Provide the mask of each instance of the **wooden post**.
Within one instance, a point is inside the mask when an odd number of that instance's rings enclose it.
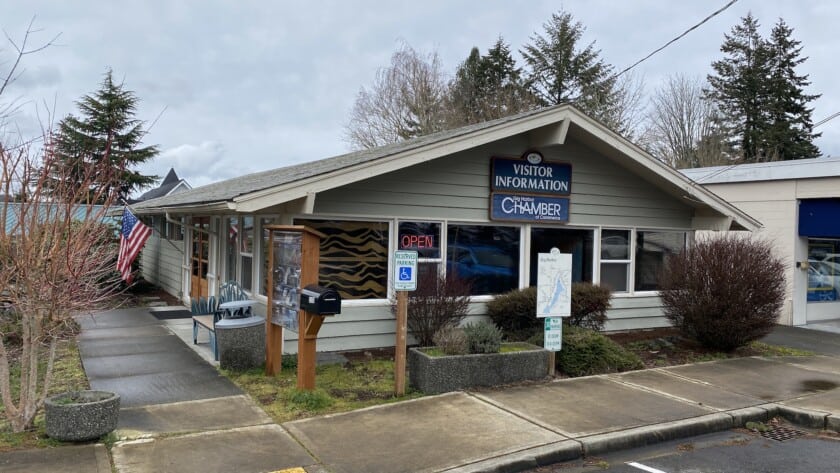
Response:
[[[400,396],[405,395],[406,358],[407,336],[407,291],[397,291],[396,329],[395,358],[395,395]]]
[[[556,357],[556,352],[552,351],[549,352],[548,365],[548,375],[553,377],[555,375]]]
[[[324,316],[310,314],[302,309],[299,313],[299,322],[300,330],[298,338],[297,388],[303,390],[315,390],[315,373],[317,353],[316,346],[318,332],[323,322]]]

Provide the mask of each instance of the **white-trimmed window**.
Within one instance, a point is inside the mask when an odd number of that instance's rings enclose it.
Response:
[[[420,276],[429,273],[438,273],[442,262],[441,239],[441,232],[442,226],[441,222],[405,221],[400,221],[398,225],[397,240],[397,249],[402,250],[418,251],[418,281],[424,279]]]
[[[388,299],[389,232],[390,224],[386,221],[322,220],[313,220],[295,219],[295,224],[307,226],[325,235],[320,244],[319,281],[320,285],[336,289],[344,300],[371,299]]]
[[[674,231],[644,231],[640,230],[636,232],[635,257],[635,275],[634,288],[635,292],[650,291],[655,291],[659,289],[659,276],[668,258],[681,252],[686,247],[686,232]]]
[[[472,224],[447,224],[447,245],[446,268],[447,274],[454,274],[472,281],[472,295],[490,295],[503,293],[519,288],[521,231],[519,226],[478,225]]]
[[[240,283],[243,289],[249,293],[253,293],[253,265],[254,235],[255,231],[254,226],[254,216],[247,215],[240,218],[241,225],[239,229],[240,235],[240,259],[241,264],[240,275]]]
[[[631,258],[630,244],[632,232],[628,230],[605,229],[601,230],[600,250],[600,279],[601,285],[608,287],[614,292],[625,293],[629,291]]]

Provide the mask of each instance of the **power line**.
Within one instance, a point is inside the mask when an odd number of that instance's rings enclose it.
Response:
[[[634,68],[638,65],[682,38],[692,31],[696,29],[714,17],[726,10],[739,0],[731,0],[721,8],[711,14],[698,23],[688,29],[662,46],[618,73],[613,77],[615,78]]]
[[[815,128],[826,123],[839,116],[840,116],[840,112],[837,112],[819,121],[812,126],[812,128]]]

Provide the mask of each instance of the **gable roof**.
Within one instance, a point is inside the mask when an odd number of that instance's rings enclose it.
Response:
[[[173,193],[180,187],[186,189],[190,189],[190,187],[185,180],[179,179],[173,167],[170,169],[159,187],[149,190],[137,198],[135,202],[140,202],[157,198],[169,195]]]
[[[687,204],[719,217],[729,218],[733,229],[755,230],[761,227],[760,223],[719,197],[695,183],[676,170],[660,162],[638,147],[571,105],[563,104],[429,135],[377,148],[358,151],[329,158],[246,175],[195,188],[188,191],[143,202],[134,206],[138,213],[184,212],[254,212],[280,204],[306,198],[327,190],[432,160],[520,134],[528,134],[534,147],[563,143],[570,132],[609,158]]]

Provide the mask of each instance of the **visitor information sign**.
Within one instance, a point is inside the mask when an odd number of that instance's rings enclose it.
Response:
[[[538,253],[537,295],[537,317],[565,317],[570,316],[571,304],[571,292],[572,254],[562,254],[557,248],[552,248],[551,253]]]
[[[551,351],[560,351],[562,347],[562,318],[558,317],[547,317],[543,319],[544,321],[544,349]]]
[[[394,277],[394,290],[399,291],[414,291],[417,287],[417,271],[418,251],[413,251],[397,250],[394,255],[394,266],[395,270]]]

